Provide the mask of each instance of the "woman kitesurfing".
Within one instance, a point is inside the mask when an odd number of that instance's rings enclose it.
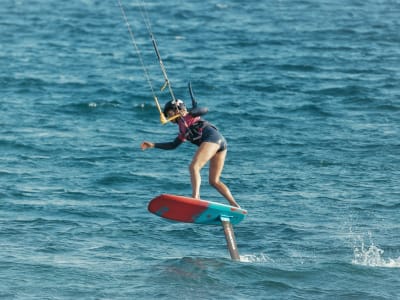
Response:
[[[164,116],[172,122],[177,124],[179,128],[179,134],[172,142],[160,143],[155,143],[147,141],[142,142],[141,147],[143,151],[150,148],[157,148],[165,150],[169,150],[177,148],[181,143],[187,140],[199,147],[192,159],[189,168],[191,178],[192,190],[192,197],[200,200],[200,191],[201,179],[200,170],[204,167],[207,162],[210,162],[209,169],[209,182],[219,193],[225,197],[232,206],[239,207],[229,189],[220,179],[227,153],[227,143],[225,139],[215,126],[200,117],[208,112],[206,108],[198,108],[193,96],[192,98],[192,108],[188,111],[185,104],[182,100],[172,100],[166,103],[163,112]],[[189,89],[191,92],[191,87],[189,83]]]
[[[231,206],[239,207],[229,189],[220,179],[227,153],[227,144],[225,139],[215,126],[200,117],[208,112],[206,108],[198,108],[189,82],[189,90],[192,101],[192,107],[189,111],[182,100],[176,99],[169,80],[155,39],[151,29],[150,22],[145,9],[141,3],[137,3],[148,31],[164,77],[165,83],[161,89],[162,91],[168,86],[171,98],[165,105],[162,111],[140,52],[123,7],[120,0],[118,1],[121,11],[127,25],[131,40],[139,58],[148,83],[153,94],[153,97],[160,114],[160,119],[162,124],[172,122],[178,125],[179,129],[179,133],[173,142],[160,143],[156,143],[145,141],[141,143],[141,149],[146,150],[152,148],[157,148],[167,150],[175,149],[183,142],[187,140],[199,147],[194,156],[189,167],[192,187],[192,197],[200,200],[200,191],[201,179],[200,172],[207,162],[210,162],[209,173],[209,183],[222,195],[227,199]]]

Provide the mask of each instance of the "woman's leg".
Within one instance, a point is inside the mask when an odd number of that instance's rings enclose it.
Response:
[[[209,174],[209,183],[218,190],[220,194],[221,194],[227,199],[231,206],[240,207],[236,202],[231,193],[228,187],[221,181],[220,180],[220,176],[222,172],[224,165],[225,159],[227,154],[227,150],[222,150],[224,151],[218,152],[212,157],[210,161]]]
[[[207,142],[203,142],[199,147],[193,158],[191,163],[189,167],[191,177],[192,189],[192,197],[200,200],[200,190],[201,180],[200,171],[204,166],[217,152],[220,146],[218,144],[214,143]]]

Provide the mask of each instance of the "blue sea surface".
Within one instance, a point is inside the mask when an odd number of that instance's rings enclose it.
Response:
[[[170,100],[168,91],[159,92],[164,80],[145,22],[147,16],[176,97],[190,101],[187,84],[190,80],[199,104],[209,108],[206,119],[216,125],[228,141],[228,154],[222,177],[241,206],[248,210],[248,217],[234,228],[241,259],[240,263],[232,261],[228,252],[222,226],[206,226],[168,221],[147,212],[147,203],[160,193],[191,195],[188,167],[196,147],[186,142],[173,152],[154,149],[142,151],[139,144],[144,140],[157,142],[172,141],[178,132],[174,124],[161,125],[150,87],[129,34],[117,0],[1,0],[0,10],[0,299],[400,299],[400,2],[391,0],[374,0],[188,1],[121,1],[153,87],[162,104]],[[208,166],[202,170],[202,198],[228,204],[207,182]]]

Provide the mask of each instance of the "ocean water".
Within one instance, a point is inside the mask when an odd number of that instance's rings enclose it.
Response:
[[[228,140],[229,148],[223,178],[240,205],[248,210],[248,217],[234,229],[242,261],[231,262],[221,227],[175,223],[160,218],[147,212],[147,202],[160,193],[191,195],[188,165],[196,147],[186,143],[174,151],[140,150],[140,141],[171,141],[178,131],[174,124],[161,125],[151,91],[131,41],[117,1],[83,0],[2,0],[0,10],[0,299],[400,299],[400,33],[400,3],[392,0],[203,1],[147,1],[143,3],[176,96],[188,100],[187,82],[191,81],[199,103],[210,108],[206,119],[218,126]],[[127,15],[153,86],[162,103],[169,100],[168,92],[158,91],[164,81],[137,1],[122,0]],[[227,203],[207,183],[206,166],[203,171],[202,198]]]

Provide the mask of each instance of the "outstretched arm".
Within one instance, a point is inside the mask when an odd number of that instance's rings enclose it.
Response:
[[[177,148],[182,142],[177,136],[173,142],[159,143],[154,143],[146,141],[142,142],[141,147],[142,150],[145,150],[151,148],[156,148],[166,150],[171,150]]]

